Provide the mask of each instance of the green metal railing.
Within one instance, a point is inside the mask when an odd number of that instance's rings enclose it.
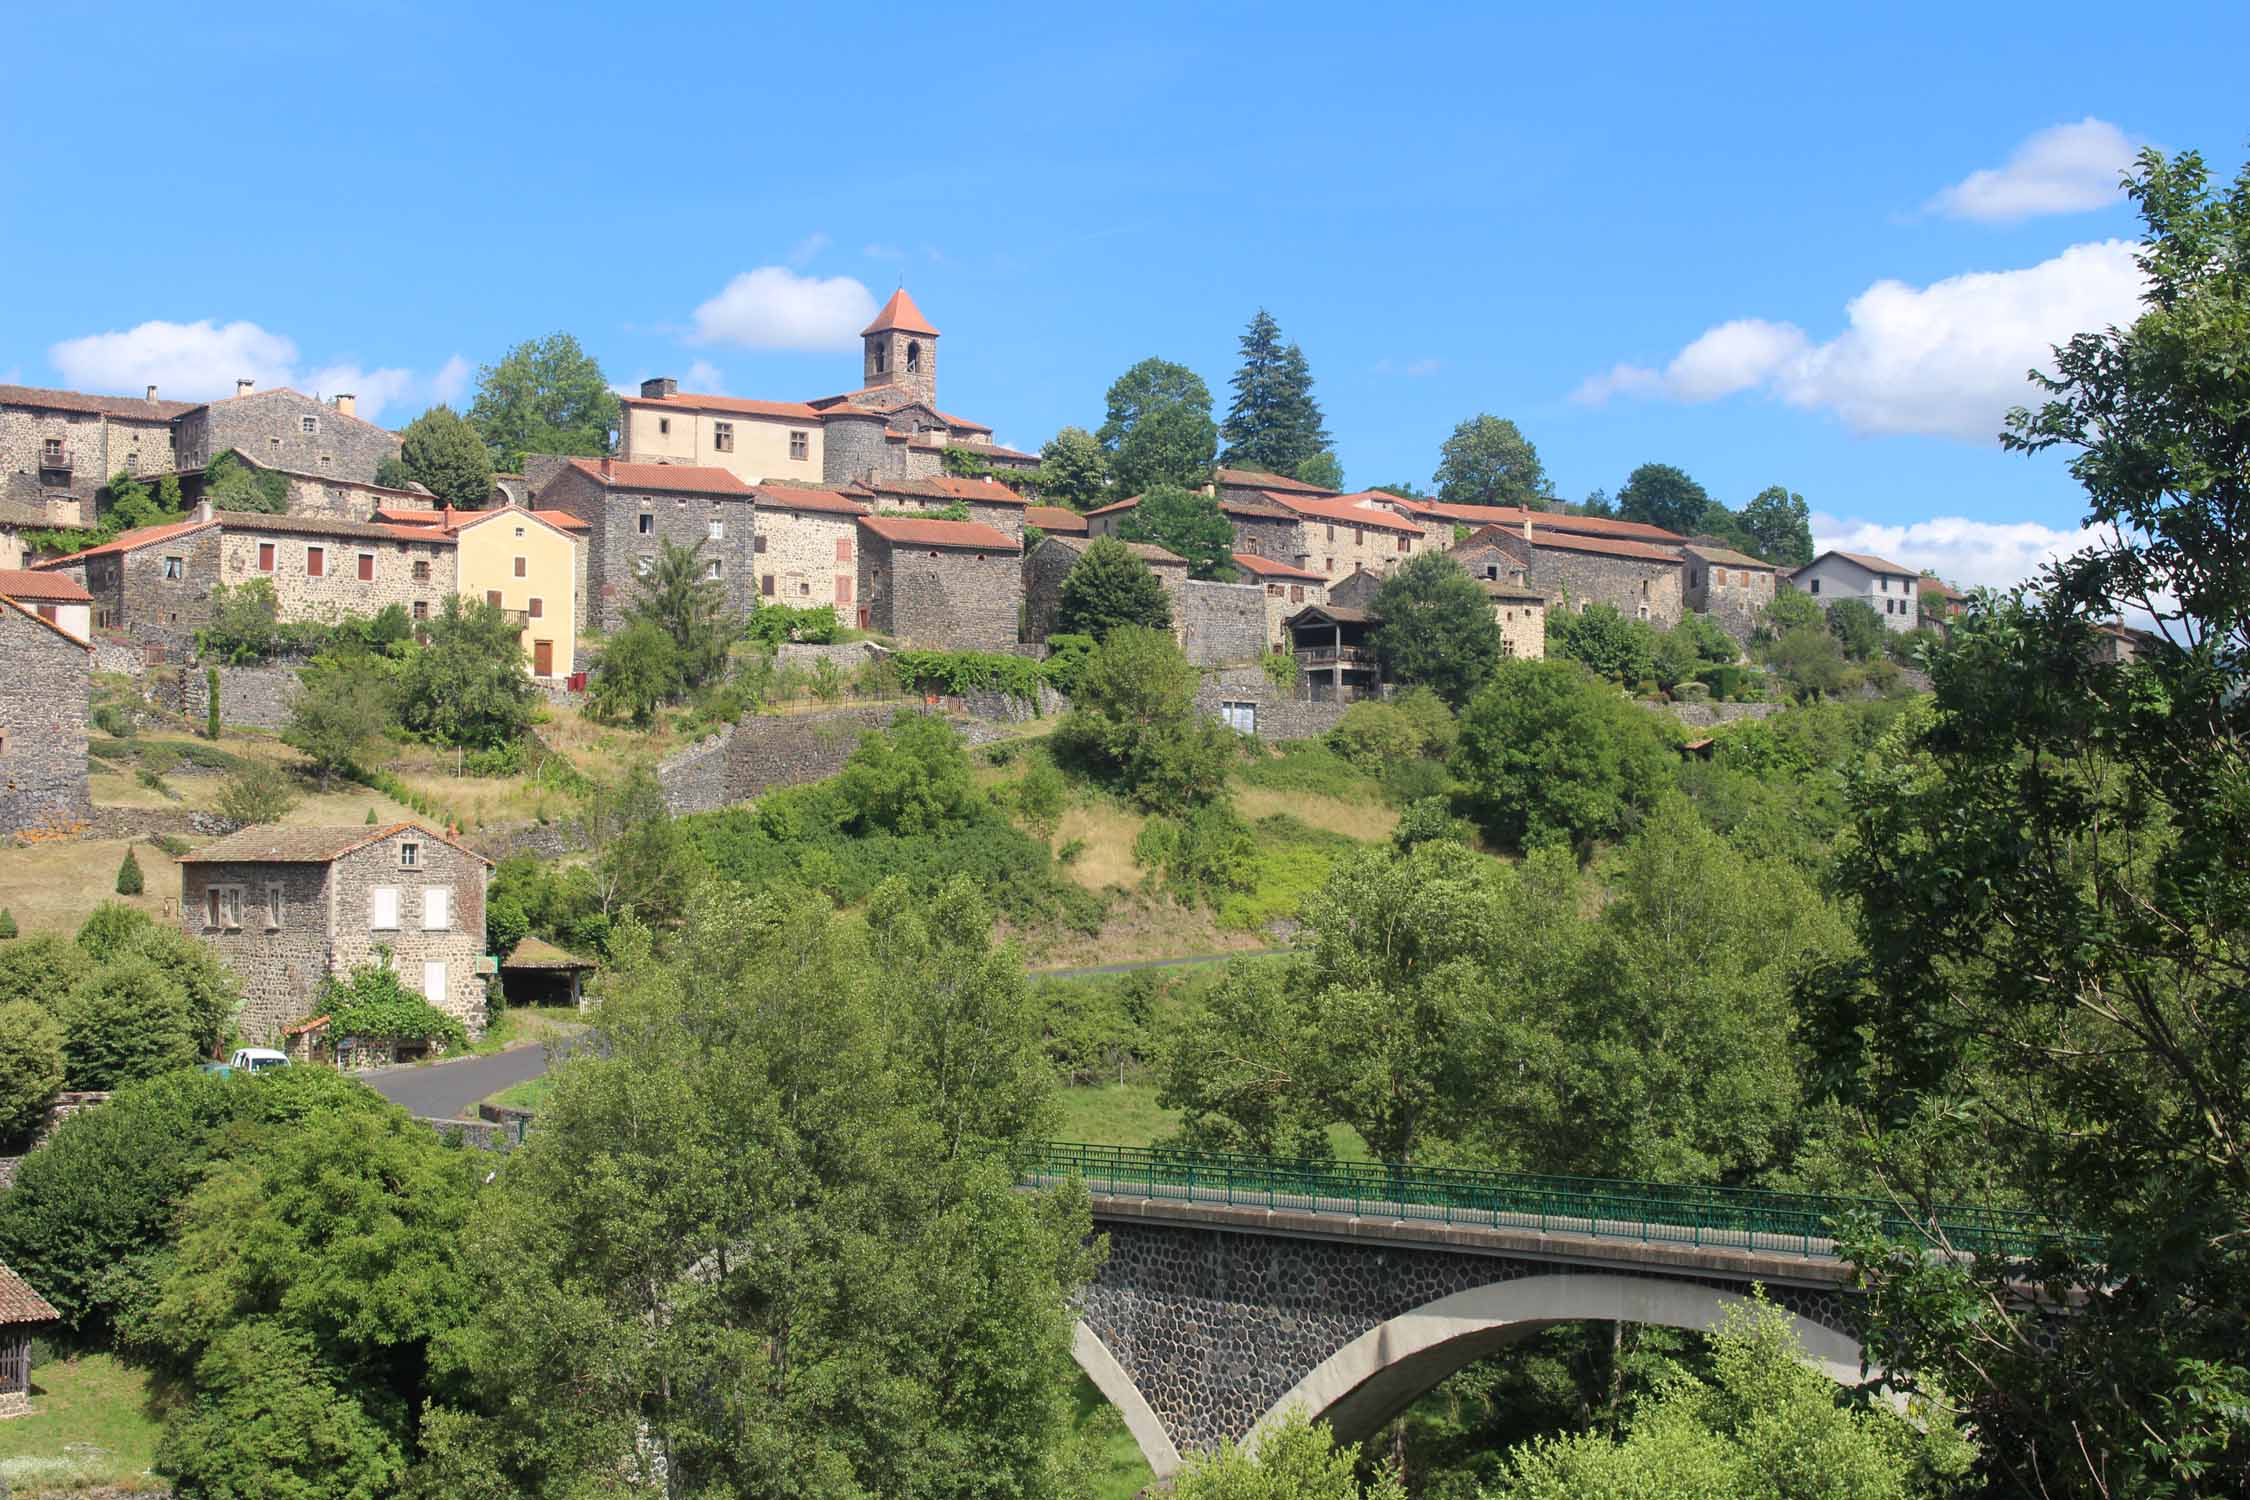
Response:
[[[1970,1207],[1946,1207],[1931,1224],[1908,1218],[1883,1201],[1756,1190],[1454,1169],[1045,1142],[1030,1144],[1016,1154],[1019,1177],[1030,1185],[1082,1178],[1093,1192],[1158,1200],[1495,1227],[1646,1242],[1743,1248],[1818,1257],[1836,1257],[1833,1235],[1844,1218],[1864,1213],[1878,1221],[1885,1235],[1972,1253],[2024,1256],[2071,1239],[2037,1215]]]

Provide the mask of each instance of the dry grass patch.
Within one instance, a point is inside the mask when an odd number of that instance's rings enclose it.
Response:
[[[0,908],[11,912],[23,936],[44,932],[74,934],[90,912],[103,901],[122,902],[165,924],[175,921],[180,883],[177,863],[153,845],[125,839],[99,839],[40,844],[18,848],[0,848]],[[115,891],[116,874],[130,846],[143,872],[144,893],[136,897],[118,896]]]
[[[1400,817],[1397,811],[1379,802],[1347,800],[1311,793],[1242,786],[1235,793],[1236,807],[1247,823],[1277,814],[1289,814],[1311,827],[1363,841],[1388,841]]]
[[[1220,928],[1209,910],[1184,908],[1167,897],[1120,892],[1100,932],[1091,936],[1065,930],[1040,934],[1031,956],[1040,970],[1062,970],[1181,957],[1196,957],[1260,951],[1271,947],[1271,940],[1262,933]]]
[[[1091,890],[1137,886],[1145,874],[1133,859],[1133,846],[1147,819],[1106,801],[1078,802],[1064,811],[1052,843],[1059,853],[1075,841],[1081,844],[1080,853],[1063,867],[1073,880]]]

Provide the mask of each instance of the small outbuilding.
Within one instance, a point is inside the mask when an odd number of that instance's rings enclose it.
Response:
[[[512,1004],[583,1007],[582,976],[598,968],[595,962],[570,953],[535,936],[525,936],[499,965],[504,991]]]
[[[35,1333],[61,1322],[59,1312],[7,1266],[0,1263],[0,1419],[29,1414],[31,1344]]]

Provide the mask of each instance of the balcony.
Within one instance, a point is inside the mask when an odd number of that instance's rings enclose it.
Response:
[[[39,457],[39,469],[43,473],[71,474],[73,469],[72,458],[68,449],[58,446],[42,446]]]
[[[1377,657],[1371,648],[1359,645],[1329,643],[1299,647],[1293,654],[1302,668],[1325,667],[1337,665],[1374,667]]]

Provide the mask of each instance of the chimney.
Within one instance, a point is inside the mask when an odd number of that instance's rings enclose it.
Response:
[[[254,385],[254,380],[246,378],[238,378],[236,382],[236,397],[247,395],[252,389]]]
[[[605,480],[612,478],[612,458],[605,455],[602,460],[602,474]]]
[[[1533,541],[1533,527],[1530,513],[1526,510],[1522,526],[1524,539],[1528,542]]]
[[[209,499],[202,499],[196,506],[192,514],[191,519],[196,522],[207,522],[213,518],[213,505]]]
[[[334,408],[340,415],[349,416],[356,416],[356,395],[352,393],[338,393],[333,399]]]
[[[648,399],[661,399],[676,395],[678,388],[678,381],[668,376],[643,380],[640,387],[641,397]]]
[[[154,384],[149,384],[146,389],[146,401],[153,403],[158,399],[158,386]]]

